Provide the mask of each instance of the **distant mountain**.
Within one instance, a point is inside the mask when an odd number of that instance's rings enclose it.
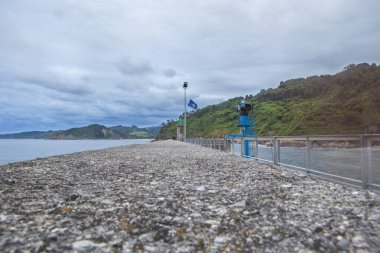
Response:
[[[221,137],[229,133],[240,133],[237,125],[239,115],[235,108],[243,98],[254,105],[253,112],[255,119],[255,133],[262,136],[277,135],[305,135],[362,134],[380,133],[380,65],[363,63],[361,64],[350,64],[342,71],[334,75],[325,75],[294,79],[281,82],[277,88],[264,89],[254,96],[236,97],[222,103],[205,107],[189,114],[187,118],[187,137]],[[176,138],[177,121],[168,120],[161,129],[158,135],[158,139]]]
[[[103,125],[94,124],[84,127],[77,128],[73,128],[63,131],[58,131],[52,132],[46,135],[47,139],[122,139],[122,136],[115,132],[111,129]]]
[[[132,126],[130,127],[121,125],[108,128],[107,126],[96,124],[78,128],[72,128],[67,130],[53,131],[49,131],[45,132],[41,131],[35,131],[0,135],[0,139],[141,139],[145,138],[150,139],[155,139],[160,127],[156,127],[140,128],[136,126]]]
[[[120,126],[116,126],[109,128],[112,130],[118,133],[125,138],[129,139],[142,138],[147,138],[151,139],[156,138],[157,135],[159,131],[160,127],[157,126],[155,127],[140,128],[136,126],[132,126],[128,127],[129,126],[124,126],[118,125]]]
[[[40,131],[29,131],[31,132],[26,132],[7,134],[0,134],[0,139],[39,139],[44,137],[48,132]]]

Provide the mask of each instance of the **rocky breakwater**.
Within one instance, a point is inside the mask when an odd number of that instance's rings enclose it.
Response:
[[[356,190],[332,183],[316,180],[302,174],[261,164],[215,150],[173,141],[162,141],[143,145],[135,145],[78,153],[0,166],[0,252],[60,252],[64,251],[119,252],[286,252],[336,252],[340,251],[375,252],[380,248],[380,204],[378,195]]]

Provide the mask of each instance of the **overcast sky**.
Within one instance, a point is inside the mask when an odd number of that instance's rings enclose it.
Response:
[[[144,126],[157,125],[171,118],[176,118],[183,110],[183,81],[189,81],[187,93],[201,108],[233,97],[254,94],[264,88],[276,88],[280,82],[293,78],[336,73],[351,63],[380,63],[380,0],[235,0],[15,0],[0,0],[0,133],[18,132],[32,130],[58,130],[98,123],[110,126],[119,124]]]

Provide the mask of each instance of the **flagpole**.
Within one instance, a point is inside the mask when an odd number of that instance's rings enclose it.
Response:
[[[186,101],[186,89],[188,85],[188,82],[184,82],[183,86],[184,90],[184,112],[185,110],[184,115],[184,131],[183,142],[186,142],[186,116],[187,112]]]

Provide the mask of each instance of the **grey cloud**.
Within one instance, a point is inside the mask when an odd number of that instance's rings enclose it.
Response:
[[[175,70],[170,68],[169,68],[165,70],[164,69],[163,73],[166,77],[171,78],[175,77],[177,74]]]
[[[80,84],[74,85],[69,85],[66,83],[58,80],[50,79],[46,79],[35,77],[29,77],[31,78],[27,78],[19,79],[22,81],[26,83],[31,83],[44,88],[52,90],[57,92],[61,92],[66,93],[77,96],[82,96],[90,94],[93,92],[89,87],[85,87]]]
[[[139,62],[137,63],[133,62],[129,59],[124,58],[124,59],[120,61],[117,65],[118,69],[120,70],[122,74],[129,76],[133,76],[137,75],[138,76],[150,74],[154,72],[154,70],[150,64],[149,62]]]

